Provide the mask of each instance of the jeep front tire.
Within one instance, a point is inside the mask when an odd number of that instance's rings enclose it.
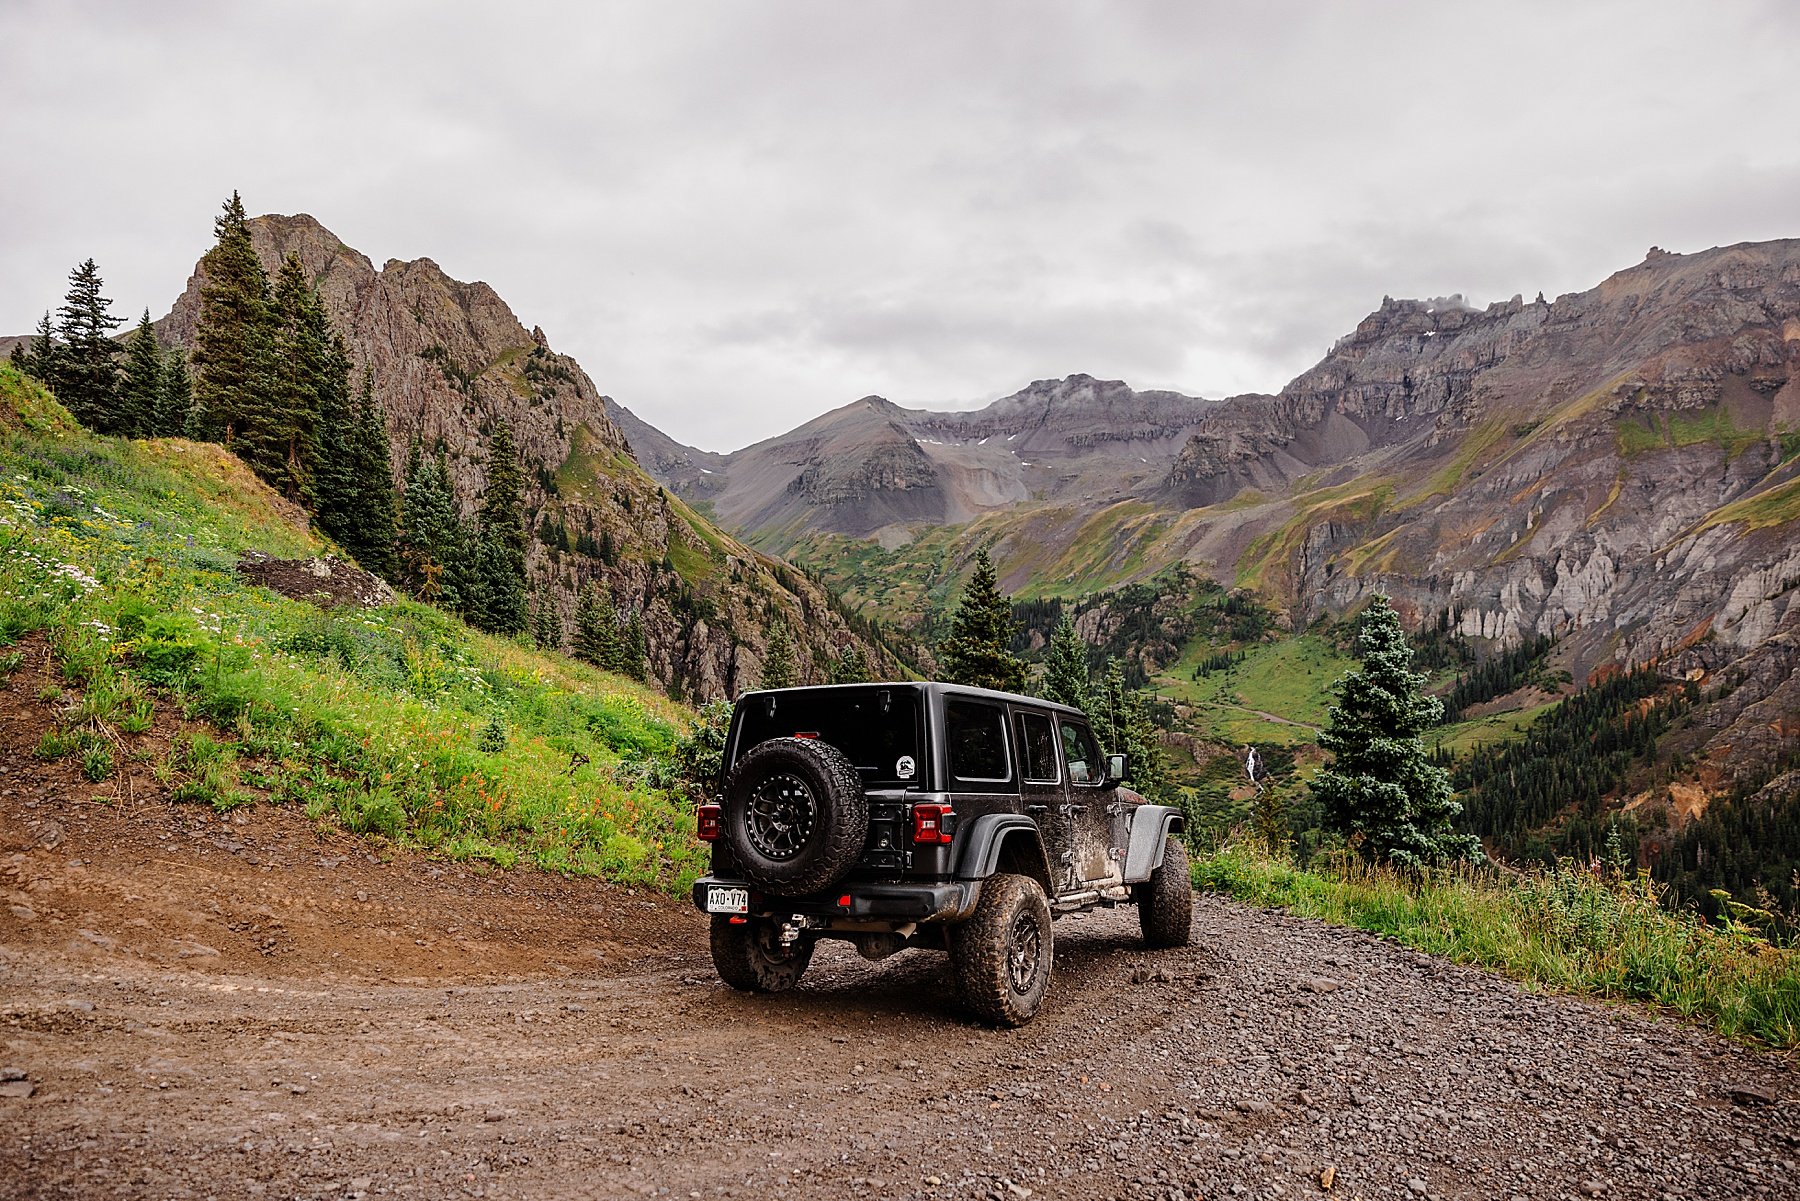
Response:
[[[795,987],[809,964],[814,948],[813,940],[803,935],[796,941],[784,944],[779,940],[779,926],[769,920],[753,918],[733,923],[728,915],[714,914],[711,920],[711,950],[717,973],[726,984],[739,991],[772,993],[786,991]]]
[[[1132,886],[1138,908],[1141,928],[1147,945],[1153,948],[1170,948],[1188,945],[1190,936],[1193,907],[1193,886],[1187,853],[1181,840],[1167,835],[1163,863],[1155,869],[1148,881]]]
[[[975,1017],[990,1024],[1017,1027],[1036,1016],[1049,985],[1053,961],[1052,915],[1044,892],[1037,880],[1016,874],[997,874],[984,881],[973,916],[950,931],[952,967],[961,1001]]]

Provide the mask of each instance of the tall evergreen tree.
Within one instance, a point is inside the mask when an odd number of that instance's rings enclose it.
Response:
[[[40,382],[48,384],[53,376],[57,351],[50,314],[47,310],[40,320],[35,337],[15,344],[10,357],[13,365]]]
[[[764,653],[760,683],[760,687],[767,689],[787,688],[796,685],[798,675],[793,644],[786,622],[778,618],[772,623]]]
[[[157,433],[157,418],[165,388],[165,370],[164,357],[152,326],[147,308],[131,336],[117,393],[117,424],[112,432],[131,437],[148,437]]]
[[[384,408],[374,391],[372,371],[365,366],[354,412],[353,433],[346,448],[349,467],[342,505],[345,516],[345,534],[339,540],[364,568],[391,580],[397,576],[395,552],[397,534],[396,499],[392,476],[391,451]]]
[[[986,550],[977,554],[975,568],[952,622],[952,633],[943,646],[940,661],[947,682],[1018,692],[1025,686],[1025,665],[1010,649],[1016,626],[1008,600],[999,592],[996,571]]]
[[[843,648],[832,664],[830,675],[831,682],[835,684],[866,683],[871,681],[873,677],[865,651],[859,644],[851,643]]]
[[[241,199],[235,190],[215,222],[216,243],[200,261],[204,280],[201,309],[192,356],[195,373],[193,434],[198,437],[232,446],[267,408],[270,390],[273,313],[269,283],[251,239]],[[281,463],[252,462],[265,478],[275,478]],[[266,455],[270,448],[264,444],[257,453]]]
[[[496,420],[490,440],[486,482],[480,513],[479,529],[484,563],[486,626],[501,633],[515,633],[525,626],[526,550],[527,535],[523,502],[524,476],[508,422]]]
[[[619,668],[621,632],[617,612],[609,595],[598,581],[590,580],[579,593],[575,621],[573,651],[576,656],[609,671]]]
[[[180,436],[187,433],[193,406],[193,386],[185,350],[179,346],[172,346],[165,356],[154,426],[156,436]]]
[[[349,412],[347,356],[332,357],[336,335],[296,253],[284,258],[274,286],[269,332],[271,352],[264,403],[246,412],[233,448],[264,478],[292,500],[318,504],[313,487],[324,448],[320,434],[323,427],[340,434]]]
[[[100,293],[104,284],[91,257],[71,271],[69,290],[59,311],[57,333],[61,343],[54,355],[48,381],[57,397],[86,428],[101,432],[112,432],[119,427],[116,398],[120,348],[110,335],[124,322],[110,313],[110,301]]]
[[[647,635],[641,614],[634,610],[627,621],[620,644],[618,671],[641,682],[647,678]]]
[[[1085,710],[1089,707],[1090,684],[1087,645],[1077,631],[1069,615],[1065,610],[1053,632],[1048,646],[1042,692],[1046,699]]]
[[[458,510],[454,487],[443,450],[426,459],[416,439],[410,452],[402,508],[403,579],[417,596],[451,611],[463,611],[473,570],[463,524]]]
[[[1366,859],[1415,869],[1444,860],[1475,860],[1481,852],[1473,836],[1453,832],[1450,825],[1462,808],[1453,800],[1449,773],[1429,762],[1421,736],[1441,717],[1441,702],[1421,692],[1426,676],[1410,670],[1413,651],[1387,598],[1378,594],[1362,614],[1356,643],[1361,667],[1347,674],[1334,688],[1339,702],[1329,710],[1328,725],[1318,742],[1334,758],[1310,785],[1330,827],[1346,835]]]
[[[562,650],[564,641],[561,617],[550,591],[541,586],[533,590],[531,608],[531,627],[533,640],[538,647],[549,650]]]

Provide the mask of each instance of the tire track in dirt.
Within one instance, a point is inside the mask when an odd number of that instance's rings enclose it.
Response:
[[[702,918],[682,903],[526,870],[505,873],[390,853],[265,805],[227,817],[144,799],[100,803],[62,768],[0,749],[0,1062],[28,1075],[32,1096],[0,1099],[0,1197],[503,1197],[1288,1198],[1323,1194],[1363,1198],[1800,1198],[1800,1093],[1790,1064],[1640,1011],[1530,994],[1513,983],[1354,933],[1203,896],[1191,947],[1145,952],[1129,908],[1056,923],[1056,976],[1040,1017],[1016,1032],[978,1028],[954,1011],[943,957],[914,951],[871,965],[843,946],[825,943],[798,991],[770,998],[735,994],[714,978]]]

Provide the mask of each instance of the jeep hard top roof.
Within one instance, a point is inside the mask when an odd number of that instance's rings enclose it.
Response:
[[[1038,697],[938,681],[890,681],[849,684],[812,685],[781,689],[763,689],[742,693],[738,700],[739,706],[754,698],[807,694],[877,690],[885,689],[910,691],[922,696],[956,696],[1024,706],[1071,714],[1085,719],[1087,715],[1077,708]]]

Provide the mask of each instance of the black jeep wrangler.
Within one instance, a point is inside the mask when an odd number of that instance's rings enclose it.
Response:
[[[711,952],[722,980],[741,991],[781,991],[797,984],[820,937],[849,940],[871,961],[914,946],[948,951],[960,999],[978,1018],[1019,1026],[1036,1015],[1053,968],[1051,920],[1065,913],[1135,901],[1146,941],[1157,948],[1187,943],[1193,892],[1177,809],[1149,804],[1123,785],[1124,755],[1103,760],[1087,719],[1079,710],[1029,697],[939,683],[876,683],[746,693],[735,706],[723,758],[721,802],[699,808],[699,835],[713,844],[712,872],[694,884],[694,903],[711,917]]]

